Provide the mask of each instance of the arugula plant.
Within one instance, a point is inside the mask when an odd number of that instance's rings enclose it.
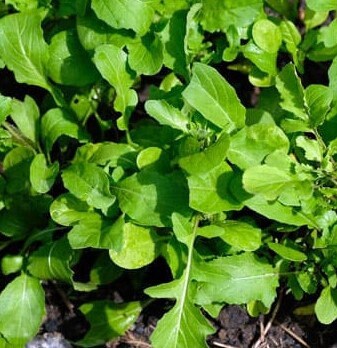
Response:
[[[0,155],[1,161],[0,194],[1,267],[4,280],[0,297],[0,342],[5,347],[23,347],[37,332],[45,314],[43,286],[49,281],[66,283],[74,291],[94,291],[101,286],[111,286],[123,274],[135,269],[142,275],[157,258],[165,259],[172,280],[154,286],[142,285],[148,297],[173,299],[172,308],[160,319],[151,339],[153,347],[206,347],[206,337],[215,331],[208,318],[217,316],[224,304],[244,304],[251,315],[268,312],[276,298],[278,287],[284,287],[299,301],[304,297],[312,299],[318,320],[327,325],[337,318],[337,281],[336,266],[337,223],[336,204],[337,186],[336,165],[337,46],[336,23],[330,11],[337,9],[335,1],[308,1],[305,9],[297,8],[298,2],[250,0],[237,1],[191,0],[170,1],[94,0],[59,1],[7,0],[0,8],[0,73],[10,75],[12,90],[0,89]],[[98,346],[121,335],[132,325],[148,302],[143,295],[139,300],[120,304],[105,300],[83,303],[79,308],[90,324],[90,330],[76,345],[86,347]],[[226,80],[229,70],[238,70],[242,80],[248,80],[260,92],[256,105],[244,105],[238,96],[241,91]],[[311,81],[306,63],[330,62],[326,85]],[[74,269],[80,269],[88,250],[95,250],[87,282],[80,281]],[[23,96],[15,92],[21,84],[27,89]]]

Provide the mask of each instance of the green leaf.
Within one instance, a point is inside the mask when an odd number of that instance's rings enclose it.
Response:
[[[198,308],[194,305],[193,300],[195,289],[195,284],[191,283],[191,274],[193,263],[193,249],[194,241],[197,235],[197,219],[193,225],[187,220],[178,214],[174,213],[172,217],[173,225],[173,229],[179,241],[185,244],[188,248],[188,256],[186,266],[182,276],[178,279],[172,281],[172,282],[149,288],[144,291],[149,295],[158,298],[164,297],[177,299],[174,307],[160,319],[154,332],[151,336],[151,341],[154,348],[189,348],[192,346],[196,348],[204,348],[206,344],[206,337],[214,331],[211,325],[203,316]],[[191,326],[191,322],[196,324]]]
[[[277,73],[277,65],[276,67],[277,54],[274,52],[271,53],[262,49],[256,45],[251,41],[246,44],[246,45],[242,47],[242,52],[245,57],[251,61],[262,71],[270,75],[275,76]]]
[[[317,317],[320,322],[327,325],[330,324],[337,319],[337,289],[334,289],[329,286],[326,286],[322,291],[316,303],[315,308],[315,312]]]
[[[148,171],[143,171],[127,178],[118,183],[113,189],[118,199],[121,210],[128,215],[138,223],[144,225],[163,227],[164,226],[171,226],[171,216],[173,212],[178,212],[185,215],[189,214],[188,201],[188,193],[186,185],[182,176],[178,172],[171,175],[163,175],[156,172]]]
[[[31,277],[25,274],[22,274],[9,283],[2,292],[0,296],[0,309],[1,313],[0,322],[0,331],[2,336],[11,344],[21,347],[36,335],[41,324],[45,313],[44,302],[44,292],[39,280]]]
[[[289,246],[283,245],[278,243],[274,243],[270,242],[269,244],[268,242],[268,247],[283,258],[287,260],[298,262],[301,262],[307,260],[307,258],[306,254]]]
[[[234,197],[230,192],[229,189],[234,174],[231,168],[227,163],[223,162],[218,166],[207,172],[194,175],[188,177],[188,184],[190,192],[189,203],[190,201],[190,207],[200,212],[213,214],[225,211],[236,210],[240,210],[242,206]]]
[[[258,249],[261,245],[261,230],[247,223],[239,221],[233,221],[227,220],[219,226],[223,229],[223,233],[218,236],[228,244],[240,250],[249,251],[253,251]]]
[[[61,225],[67,226],[71,226],[75,224],[79,221],[86,218],[91,219],[95,218],[97,214],[94,211],[90,210],[90,206],[85,202],[79,199],[73,195],[69,193],[65,193],[57,197],[53,202],[50,207],[50,214],[52,219],[57,223]]]
[[[274,124],[256,124],[244,128],[231,137],[228,153],[228,158],[230,162],[238,166],[239,168],[244,169],[261,164],[265,157],[277,150],[282,154],[287,155],[289,148],[289,140],[282,130]]]
[[[1,260],[1,272],[5,275],[7,275],[18,272],[22,269],[24,260],[23,256],[19,255],[5,255]]]
[[[39,130],[39,120],[40,114],[39,109],[34,99],[27,95],[25,97],[24,102],[19,101],[14,99],[11,104],[12,110],[11,117],[24,136],[29,139],[35,144],[38,142]]]
[[[41,193],[45,193],[49,191],[54,184],[59,171],[59,166],[58,162],[55,162],[48,167],[45,156],[42,154],[37,154],[34,158],[30,166],[30,180],[33,188],[36,192]]]
[[[253,26],[252,32],[253,38],[256,44],[263,50],[270,53],[276,53],[279,49],[281,45],[282,41],[282,34],[280,30],[277,25],[267,19],[262,19],[255,22]]]
[[[112,261],[120,267],[127,269],[137,269],[145,266],[151,263],[158,255],[159,240],[157,235],[153,229],[136,225],[131,223],[125,223],[122,227],[121,236],[122,234],[122,247],[118,250],[110,249],[109,254]]]
[[[306,8],[304,21],[306,28],[307,31],[316,27],[320,25],[325,22],[329,14],[329,12],[327,11],[323,11],[319,10],[319,12],[314,11],[309,8]]]
[[[314,161],[321,162],[323,158],[323,155],[321,147],[317,140],[306,138],[308,137],[302,136],[298,136],[296,139],[296,145],[304,150],[306,159],[310,161]]]
[[[193,273],[193,278],[198,281],[198,291],[196,295],[196,302],[202,305],[217,302],[225,302],[229,304],[238,304],[249,303],[250,301],[257,300],[261,301],[266,307],[270,307],[276,296],[276,289],[278,285],[278,275],[271,265],[251,253],[247,252],[239,255],[224,257],[220,257],[209,262],[205,261],[198,263],[196,268]]]
[[[69,137],[77,139],[83,142],[88,140],[88,134],[75,121],[71,114],[67,110],[58,108],[54,108],[47,111],[45,115],[42,117],[41,126],[42,139],[43,139],[47,152],[51,151],[54,144],[58,138],[65,135]]]
[[[141,302],[133,302],[118,304],[111,301],[100,301],[95,301],[83,304],[79,308],[90,324],[90,329],[83,338],[75,344],[82,347],[93,347],[103,345],[107,342],[123,335],[131,326],[139,316],[142,309]]]
[[[9,193],[15,193],[24,191],[30,189],[30,166],[35,154],[30,148],[26,147],[16,147],[9,152],[5,157],[3,162],[4,176],[6,180],[6,191]]]
[[[183,96],[189,104],[202,114],[205,118],[226,131],[230,132],[238,128],[244,127],[245,109],[239,100],[233,87],[213,68],[204,64],[198,63],[194,63],[192,71],[193,75],[189,84],[183,93]]]
[[[248,27],[252,23],[259,14],[262,9],[263,3],[261,0],[240,0],[242,1],[229,0],[225,2],[221,0],[203,0],[202,4],[203,4],[201,12],[201,23],[205,30],[212,32],[219,30],[225,30],[231,25],[238,27]]]
[[[122,28],[131,29],[140,35],[146,34],[152,22],[155,13],[151,3],[146,0],[121,0],[112,2],[108,0],[92,0],[92,7],[98,17],[114,28],[120,29]]]
[[[145,169],[149,170],[149,169],[160,172],[164,173],[170,171],[170,159],[167,153],[158,147],[148,147],[140,152],[137,157],[137,165],[140,170]]]
[[[306,102],[308,106],[310,123],[311,123],[312,127],[316,127],[323,123],[330,109],[331,104],[333,100],[333,91],[329,88],[325,86],[321,85],[310,85],[305,89],[304,93]]]
[[[59,32],[52,37],[49,49],[48,74],[53,81],[60,84],[80,87],[85,86],[97,80],[99,75],[95,67],[86,52],[81,45],[78,39],[76,31],[73,29],[72,29]]]
[[[101,74],[115,89],[117,95],[114,104],[115,109],[124,115],[124,126],[127,127],[128,119],[133,108],[137,103],[138,100],[137,93],[131,88],[133,84],[133,79],[128,70],[127,69],[127,55],[122,49],[115,46],[106,44],[108,45],[102,45],[96,48],[93,60],[97,68]],[[105,3],[103,2],[99,1],[101,3]]]
[[[292,55],[295,64],[297,68],[302,68],[300,64],[298,53],[299,53],[298,46],[300,44],[301,40],[301,35],[296,27],[293,22],[287,20],[283,20],[280,24],[280,28],[282,33],[282,38],[285,44],[286,48]]]
[[[14,72],[16,80],[21,83],[24,83],[41,87],[51,91],[51,87],[46,76],[46,69],[48,62],[48,46],[43,37],[43,32],[41,28],[41,23],[44,15],[38,11],[31,11],[33,12],[22,13],[4,16],[0,21],[0,56],[8,68]]]
[[[162,43],[157,35],[150,33],[140,38],[138,38],[127,44],[128,52],[129,50],[128,62],[131,68],[136,71],[138,75],[144,74],[145,75],[154,75],[159,72],[162,66],[163,62],[163,47]]]
[[[317,11],[327,11],[336,10],[337,8],[337,0],[307,0],[306,3],[308,7],[312,10]]]
[[[62,178],[65,186],[73,195],[82,200],[86,201],[89,205],[99,209],[106,210],[114,203],[115,197],[111,194],[109,189],[110,183],[107,175],[104,170],[91,163],[78,163],[72,165],[62,172]]]
[[[327,26],[321,28],[318,35],[318,42],[323,42],[325,47],[331,48],[337,45],[337,38],[336,40],[337,32],[337,20],[335,19]]]
[[[12,108],[12,98],[4,96],[0,94],[0,124],[2,124],[4,120],[8,117],[7,116],[11,114]]]
[[[38,8],[38,0],[5,0],[6,4],[10,4],[11,5],[17,10],[20,12],[22,12],[34,10]]]
[[[145,109],[150,116],[157,120],[160,124],[169,126],[175,129],[181,130],[182,132],[187,133],[188,131],[189,120],[188,116],[178,109],[174,107],[164,100],[148,100],[145,104]]]
[[[292,113],[294,117],[304,120],[308,120],[308,116],[306,112],[304,101],[304,91],[300,80],[296,73],[295,68],[293,64],[288,64],[283,68],[281,72],[276,78],[276,87],[281,96],[282,100],[280,104],[283,109]]]
[[[30,255],[28,262],[28,270],[31,275],[39,279],[48,280],[59,280],[70,284],[72,281],[73,272],[70,267],[70,263],[72,260],[74,252],[71,248],[67,239],[63,238],[44,245]]]
[[[205,149],[204,151],[192,154],[193,155],[186,156],[179,159],[179,164],[181,168],[185,170],[188,174],[193,175],[203,174],[207,173],[219,165],[223,162],[226,156],[229,145],[229,139],[228,135],[224,132],[215,143]]]
[[[243,185],[245,190],[250,193],[255,194],[261,194],[265,199],[269,200],[273,200],[277,198],[284,190],[286,188],[294,182],[294,178],[289,174],[285,171],[268,165],[261,165],[259,166],[251,167],[246,170],[243,175]]]

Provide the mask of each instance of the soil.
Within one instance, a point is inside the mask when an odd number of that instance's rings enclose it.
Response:
[[[296,316],[292,314],[295,308],[295,303],[290,296],[280,296],[281,299],[268,314],[254,318],[249,316],[243,306],[230,305],[223,308],[217,319],[212,321],[217,333],[208,338],[208,347],[242,348],[337,348],[337,323],[327,326],[319,324],[314,316]],[[26,348],[70,348],[75,341],[83,337],[89,328],[89,325],[82,314],[76,309],[79,303],[71,303],[65,290],[52,283],[47,283],[45,287],[47,298],[47,314],[38,336],[28,344]],[[153,303],[144,310],[136,322],[126,334],[116,340],[106,343],[105,348],[151,348],[150,337],[159,319],[164,313],[163,308],[169,308],[170,302],[159,301]],[[81,301],[89,301],[101,296],[107,296],[108,288],[97,293],[84,293],[81,297]],[[112,297],[120,297],[115,293]],[[111,288],[109,298],[111,300]],[[297,301],[296,306],[300,305]]]

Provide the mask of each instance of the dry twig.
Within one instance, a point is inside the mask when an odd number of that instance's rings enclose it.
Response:
[[[289,335],[302,345],[307,348],[310,348],[310,346],[300,337],[290,329],[288,328],[283,324],[279,323],[276,320],[275,322],[276,324]]]

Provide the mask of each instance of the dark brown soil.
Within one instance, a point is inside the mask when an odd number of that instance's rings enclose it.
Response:
[[[253,318],[248,315],[243,306],[230,305],[223,308],[218,318],[213,323],[217,332],[207,339],[209,347],[239,348],[303,348],[337,348],[337,324],[326,326],[319,324],[314,316],[305,316],[297,317],[292,314],[293,308],[292,298],[285,296],[272,310],[269,314]],[[63,290],[49,283],[46,287],[47,299],[47,315],[39,335],[27,348],[70,348],[69,342],[73,342],[83,337],[89,328],[89,325],[79,311],[76,310],[76,304],[72,304]],[[169,303],[155,302],[145,309],[131,329],[122,337],[105,345],[110,348],[142,348],[151,347],[149,338],[155,327],[159,317],[163,314],[162,307],[168,307]],[[81,300],[88,301],[92,300],[93,293],[86,293]]]

